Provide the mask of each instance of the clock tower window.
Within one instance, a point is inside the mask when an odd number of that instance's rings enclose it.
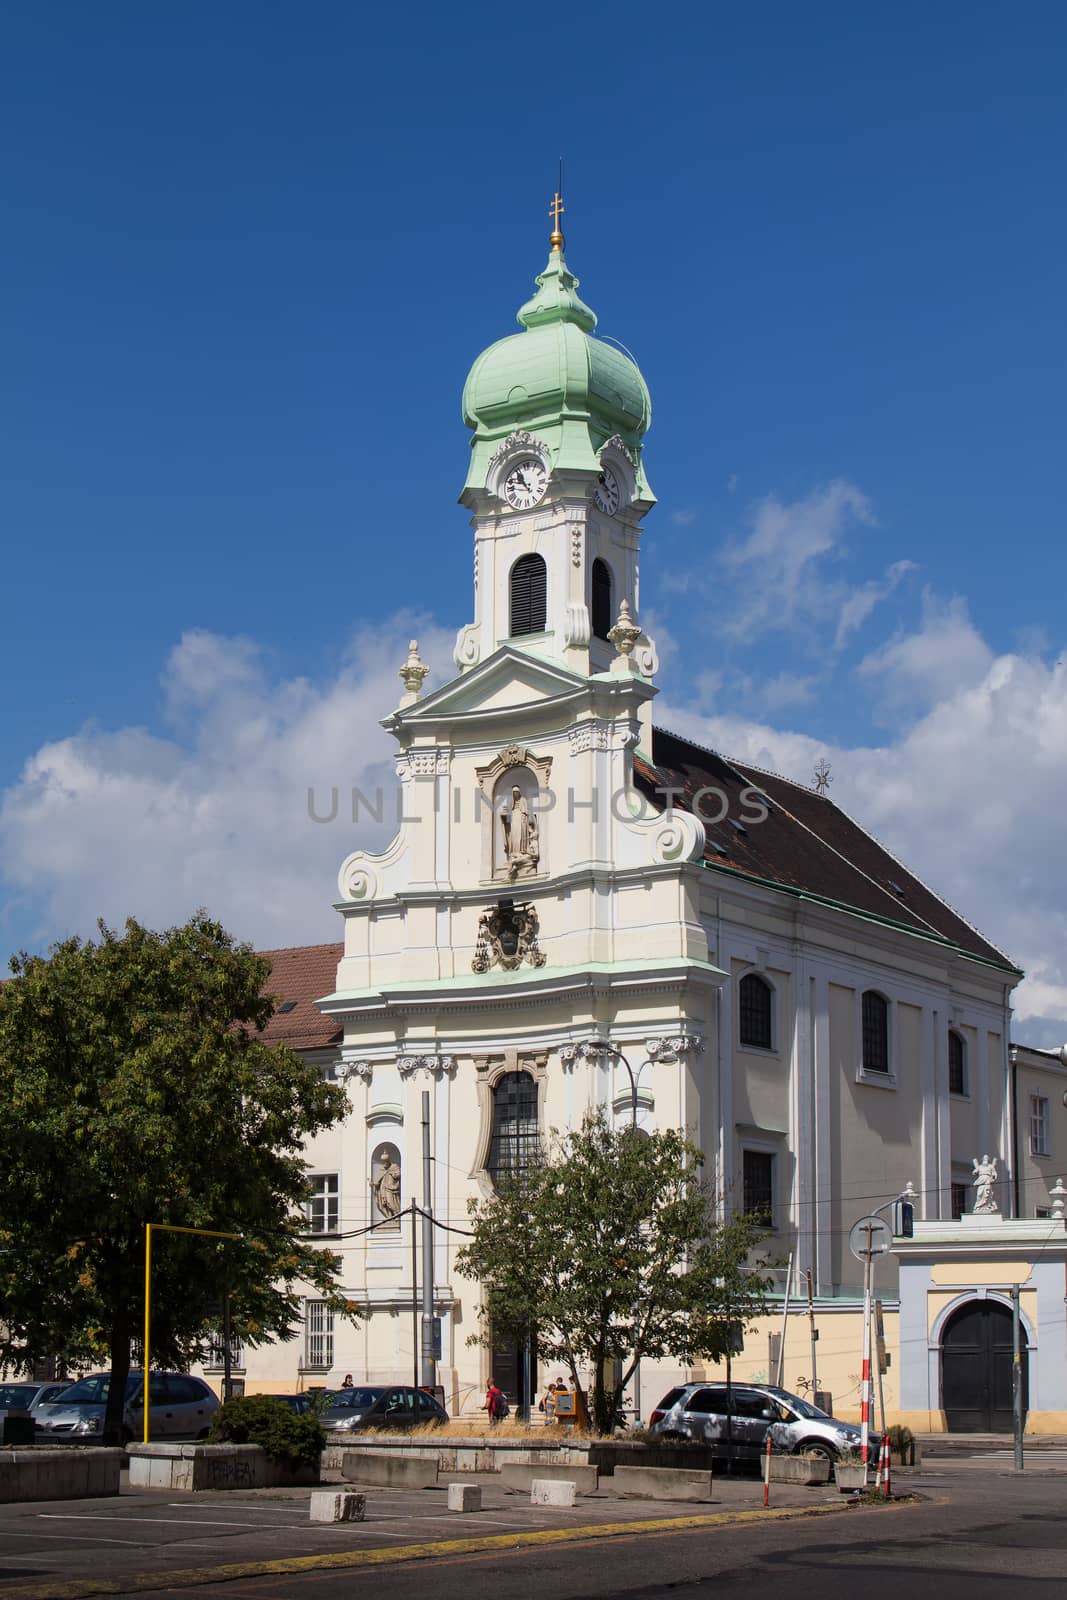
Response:
[[[597,557],[592,564],[591,577],[591,620],[593,636],[599,639],[606,640],[614,621],[612,599],[612,579],[610,569],[605,561]]]
[[[536,554],[527,554],[517,560],[511,570],[509,582],[510,622],[510,637],[545,632],[547,623],[547,569],[543,558]]]

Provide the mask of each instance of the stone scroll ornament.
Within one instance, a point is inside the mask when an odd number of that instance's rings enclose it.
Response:
[[[516,905],[511,899],[504,899],[481,914],[472,968],[475,973],[484,973],[495,967],[508,971],[515,970],[524,965],[543,967],[546,961],[545,955],[538,947],[539,920],[534,906],[528,903]]]

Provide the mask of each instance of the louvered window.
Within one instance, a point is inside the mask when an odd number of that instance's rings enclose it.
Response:
[[[519,558],[511,569],[510,580],[510,635],[514,637],[545,631],[547,612],[547,570],[543,558],[535,554],[529,554]]]
[[[888,1023],[888,1005],[884,997],[873,991],[867,991],[862,996],[862,1065],[865,1071],[889,1073]]]
[[[772,1049],[772,992],[770,986],[758,975],[750,974],[742,978],[739,987],[739,1035],[741,1044],[767,1049]]]
[[[613,624],[612,609],[612,583],[610,570],[606,562],[598,558],[593,561],[591,576],[591,610],[592,632],[594,637],[605,640]]]

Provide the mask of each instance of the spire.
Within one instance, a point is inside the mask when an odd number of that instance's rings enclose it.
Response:
[[[560,190],[557,190],[552,203],[549,208],[549,214],[553,219],[554,226],[553,231],[550,235],[550,248],[562,255],[565,245],[564,235],[560,229],[560,217],[565,209]]]

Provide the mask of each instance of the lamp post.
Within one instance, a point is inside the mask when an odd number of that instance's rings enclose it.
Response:
[[[195,1227],[145,1223],[145,1295],[143,1357],[143,1443],[149,1443],[150,1393],[150,1342],[151,1320],[150,1283],[151,1277],[151,1240],[153,1230],[197,1235],[225,1239],[241,1239],[243,1235],[236,1232],[226,1232]]]

